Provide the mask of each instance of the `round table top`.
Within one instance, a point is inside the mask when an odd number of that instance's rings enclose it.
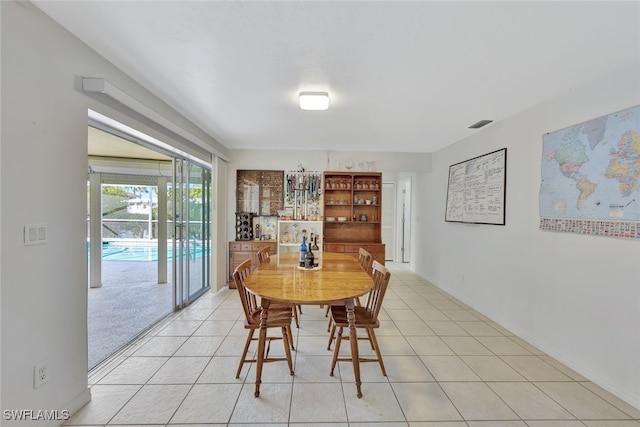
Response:
[[[247,289],[256,295],[270,300],[298,304],[321,304],[349,300],[366,294],[372,288],[372,279],[362,268],[356,257],[338,253],[323,252],[314,254],[320,257],[320,267],[316,269],[308,269],[300,268],[298,264],[299,253],[284,253],[272,255],[269,261],[260,265],[257,269],[250,273],[245,281]]]

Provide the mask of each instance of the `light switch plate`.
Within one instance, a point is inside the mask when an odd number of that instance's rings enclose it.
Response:
[[[25,246],[46,244],[48,242],[47,237],[48,232],[47,225],[43,223],[37,224],[25,224],[24,229],[24,242]]]

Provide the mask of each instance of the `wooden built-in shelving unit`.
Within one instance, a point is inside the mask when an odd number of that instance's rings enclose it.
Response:
[[[330,252],[339,252],[352,253],[357,256],[359,247],[363,247],[371,253],[375,260],[384,263],[385,254],[384,245],[381,240],[382,188],[382,180],[381,173],[371,172],[324,172],[323,177],[323,187],[324,191],[323,204],[324,225],[323,234],[324,250]]]

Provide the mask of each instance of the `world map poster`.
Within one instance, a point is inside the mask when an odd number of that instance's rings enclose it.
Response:
[[[640,239],[640,105],[543,135],[542,176],[540,191],[540,229],[544,230]]]

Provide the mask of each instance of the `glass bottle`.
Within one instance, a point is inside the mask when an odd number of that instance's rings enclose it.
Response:
[[[302,267],[306,266],[305,265],[306,255],[308,251],[307,246],[306,240],[306,236],[303,236],[303,238],[302,242],[300,246],[299,255],[299,265]]]
[[[314,236],[312,248],[315,251],[319,251],[320,249],[318,245],[317,244],[317,236]]]
[[[314,259],[315,257],[312,251],[312,246],[310,242],[308,245],[308,250],[305,255],[305,267],[308,268],[313,268],[314,266]]]

